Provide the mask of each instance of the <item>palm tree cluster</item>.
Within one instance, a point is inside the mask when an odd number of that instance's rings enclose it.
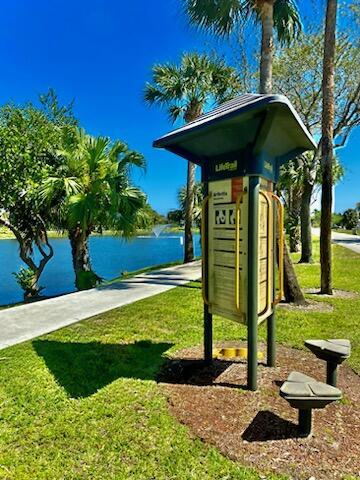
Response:
[[[64,147],[59,153],[63,161],[55,176],[50,176],[40,185],[39,192],[40,200],[51,210],[53,223],[63,230],[67,231],[71,246],[74,271],[76,276],[76,285],[78,289],[93,287],[100,279],[92,270],[89,252],[88,241],[90,234],[95,230],[100,231],[105,228],[120,231],[126,237],[132,235],[140,224],[146,202],[146,198],[142,191],[131,184],[128,170],[132,167],[145,168],[145,162],[143,156],[136,152],[132,151],[121,141],[111,142],[109,138],[103,137],[93,138],[80,129],[65,132]]]
[[[266,94],[272,93],[272,71],[274,48],[274,31],[279,45],[289,44],[303,29],[295,0],[183,0],[183,6],[190,23],[200,29],[222,37],[227,37],[247,21],[251,20],[261,25],[261,39],[259,75],[259,93]],[[204,73],[203,62],[207,63],[203,55],[201,63],[199,56],[183,55],[180,68],[170,64],[153,66],[153,83],[146,84],[145,99],[150,104],[156,103],[168,107],[168,113],[172,122],[181,117],[185,122],[189,122],[201,114],[206,106],[205,98],[210,94],[218,100],[223,98],[219,94],[218,83]],[[332,185],[331,166],[333,162],[332,143],[329,132],[332,128],[334,107],[333,86],[336,12],[337,6],[336,0],[328,0],[326,23],[326,36],[323,65],[323,139],[323,224],[331,213],[331,189]],[[185,226],[185,262],[192,259],[192,248],[191,225],[194,204],[195,166],[188,165]],[[306,303],[299,285],[285,243],[285,289],[287,300],[299,303]],[[329,230],[325,226],[322,230],[322,292],[331,293],[331,276],[330,237]],[[216,88],[211,90],[211,85]]]

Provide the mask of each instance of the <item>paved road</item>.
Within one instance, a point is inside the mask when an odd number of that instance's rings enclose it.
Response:
[[[166,291],[185,284],[201,277],[201,263],[197,261],[189,264],[171,267],[138,275],[128,280],[120,281],[113,284],[98,288],[66,295],[30,304],[15,307],[0,311],[0,349],[31,339],[96,315]]]
[[[333,243],[339,244],[360,254],[360,236],[356,235],[353,235],[344,233],[332,232],[332,239]],[[318,236],[320,236],[320,229],[318,228],[313,228],[313,233]]]

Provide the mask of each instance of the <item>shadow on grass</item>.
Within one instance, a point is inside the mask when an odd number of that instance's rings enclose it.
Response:
[[[250,442],[261,442],[273,440],[279,440],[299,437],[297,425],[289,421],[283,419],[270,411],[259,411],[256,415],[249,426],[245,430],[242,435],[243,440]]]
[[[118,378],[132,378],[144,380],[154,380],[164,360],[162,355],[173,345],[168,343],[153,343],[149,341],[141,341],[129,344],[109,344],[97,342],[81,343],[62,342],[45,340],[36,340],[31,343],[38,355],[42,357],[59,384],[65,389],[69,396],[76,398],[83,398],[91,395]]]

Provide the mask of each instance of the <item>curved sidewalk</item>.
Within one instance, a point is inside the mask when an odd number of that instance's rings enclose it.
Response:
[[[188,264],[153,271],[135,276],[127,280],[121,281],[90,290],[73,293],[33,303],[10,308],[0,311],[0,350],[8,347],[64,327],[82,320],[166,291],[185,284],[201,277],[201,264],[199,260]]]
[[[360,236],[332,231],[332,242],[338,244],[355,252],[360,254]],[[320,228],[313,228],[312,230],[315,235],[320,236]]]

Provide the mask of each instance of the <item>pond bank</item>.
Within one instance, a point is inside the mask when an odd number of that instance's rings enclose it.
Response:
[[[128,241],[118,236],[92,236],[89,243],[93,270],[106,281],[126,276],[131,272],[159,265],[182,261],[183,257],[183,238],[181,234],[170,233],[159,237],[147,236],[136,237]],[[75,291],[71,254],[68,238],[57,238],[52,240],[52,244],[55,254],[46,267],[40,280],[40,285],[46,287],[41,293],[46,297],[52,297]],[[16,240],[8,239],[0,242],[0,262],[2,266],[2,274],[0,278],[0,305],[6,305],[21,302],[23,298],[22,292],[12,273],[19,270],[22,265],[18,252],[18,244]],[[201,252],[199,235],[194,234],[195,255],[199,256]]]

